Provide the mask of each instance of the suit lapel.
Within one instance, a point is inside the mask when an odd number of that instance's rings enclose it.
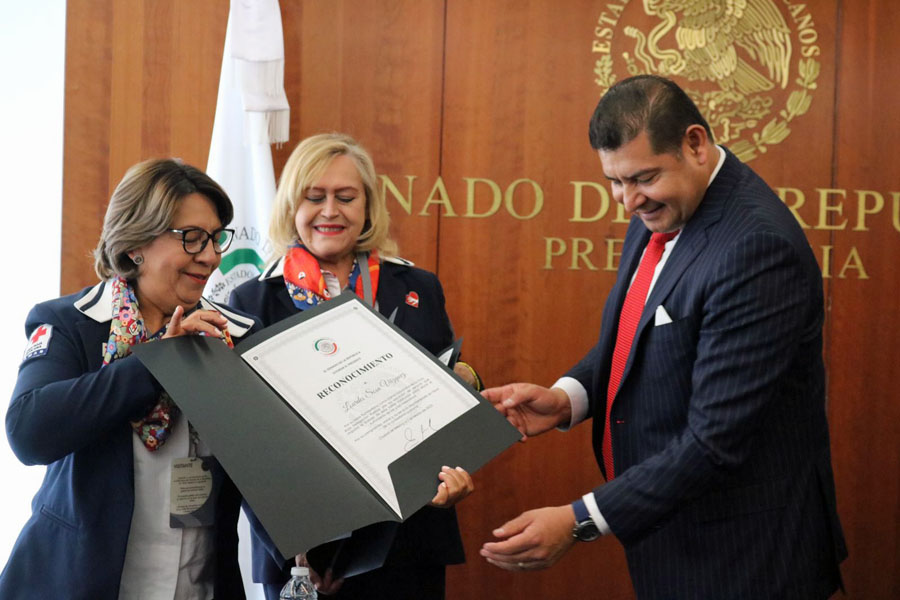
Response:
[[[643,333],[655,316],[656,310],[670,294],[699,253],[705,248],[708,242],[707,230],[721,219],[727,202],[731,195],[740,171],[741,163],[733,154],[726,150],[726,158],[724,164],[708,189],[699,207],[683,230],[646,301],[642,314],[622,377],[622,383],[626,379],[634,361],[635,349],[640,342]],[[649,231],[640,237],[641,243],[631,250],[637,252],[637,261],[647,243]],[[616,319],[624,301],[624,293],[621,293],[621,298],[617,298]],[[637,266],[636,262],[631,265],[628,278],[623,287],[627,291],[627,283]]]
[[[279,309],[277,314],[273,320],[273,323],[288,316],[295,314],[299,310],[295,305],[290,295],[287,290],[286,286],[282,277],[280,277],[276,280],[266,282],[270,285],[276,286],[277,291],[274,295],[278,299],[279,305]]]
[[[641,333],[654,317],[657,308],[669,294],[696,256],[707,245],[707,239],[705,227],[694,227],[689,224],[682,233],[648,297],[636,333],[636,340],[640,337]]]
[[[380,268],[378,288],[376,296],[378,307],[378,311],[388,319],[396,311],[394,324],[399,326],[405,313],[401,306],[405,303],[405,295],[406,291],[405,287],[399,284],[396,275],[396,271],[390,263],[382,261]]]
[[[76,323],[77,329],[88,364],[88,370],[93,371],[97,370],[101,367],[104,347],[109,338],[110,322],[100,323],[90,320],[83,320]]]
[[[631,280],[639,265],[641,257],[650,237],[650,233],[643,225],[639,218],[632,216],[632,222],[627,233],[620,264],[619,275],[611,293],[614,301],[615,314],[618,315],[624,302]],[[623,266],[626,270],[622,271]]]
[[[294,314],[299,310],[295,305],[288,291],[284,282],[283,272],[285,257],[282,256],[267,267],[258,279],[272,288],[267,288],[267,295],[270,290],[272,294],[277,300],[277,306],[271,311],[270,320],[270,324],[275,323]]]

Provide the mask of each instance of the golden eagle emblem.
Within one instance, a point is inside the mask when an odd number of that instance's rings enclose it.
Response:
[[[805,16],[799,13],[782,14],[773,0],[641,0],[642,15],[635,10],[628,11],[628,3],[610,4],[599,20],[595,35],[609,42],[594,43],[594,52],[602,55],[595,63],[595,80],[604,90],[615,81],[613,59],[620,56],[629,74],[652,73],[675,79],[687,91],[707,118],[718,141],[728,144],[745,161],[766,150],[767,145],[780,142],[791,132],[786,123],[807,110],[819,71],[818,63],[810,58],[794,61],[795,47],[793,32],[787,21]],[[785,109],[773,116],[774,99],[788,95]],[[793,67],[798,71],[797,90],[787,95]]]

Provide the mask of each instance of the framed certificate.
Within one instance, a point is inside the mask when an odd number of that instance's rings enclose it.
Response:
[[[499,412],[431,354],[350,292],[260,331],[232,351],[219,340],[195,335],[135,346],[135,354],[143,361],[197,428],[285,557],[289,557],[373,523],[404,520],[430,501],[436,492],[441,465],[460,466],[472,473],[521,437]]]

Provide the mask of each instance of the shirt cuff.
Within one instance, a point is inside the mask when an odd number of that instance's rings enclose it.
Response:
[[[600,511],[593,493],[588,493],[581,497],[594,523],[602,535],[608,535],[612,533],[611,529],[605,520]]]
[[[561,425],[557,428],[561,431],[567,431],[587,418],[588,408],[588,404],[587,393],[584,387],[577,379],[570,377],[562,377],[550,387],[562,389],[568,396],[570,400],[571,412],[571,417],[568,425]]]

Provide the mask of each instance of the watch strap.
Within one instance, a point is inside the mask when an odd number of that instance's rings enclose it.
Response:
[[[579,499],[571,503],[575,516],[576,523],[580,523],[586,521],[591,520],[591,517],[589,513],[586,505],[583,499],[579,498]]]

